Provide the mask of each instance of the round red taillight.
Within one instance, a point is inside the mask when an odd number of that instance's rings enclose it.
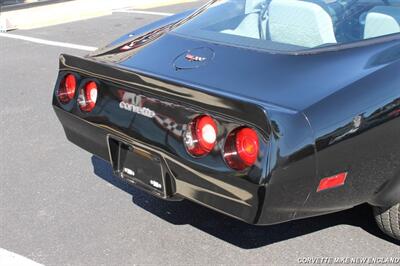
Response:
[[[57,92],[57,96],[60,102],[64,104],[68,103],[74,98],[77,85],[77,81],[75,76],[72,74],[67,74],[60,83],[59,88]]]
[[[98,90],[96,82],[92,81],[88,81],[80,91],[80,93],[78,99],[78,103],[81,110],[85,112],[89,112],[93,110],[96,104],[97,99],[98,95]]]
[[[258,136],[255,130],[245,127],[236,129],[229,134],[225,144],[224,151],[224,158],[229,167],[236,170],[243,170],[254,165],[257,160],[258,155],[259,151],[259,141]]]
[[[188,128],[184,136],[184,140],[186,148],[189,153],[194,156],[202,156],[211,152],[215,145],[218,132],[217,130],[217,126],[214,120],[210,116],[204,115],[196,118],[191,122],[189,123]]]

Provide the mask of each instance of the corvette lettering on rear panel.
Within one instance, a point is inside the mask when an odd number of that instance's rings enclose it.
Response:
[[[137,106],[133,104],[127,103],[123,101],[121,101],[119,105],[120,108],[122,109],[136,113],[150,118],[154,118],[156,116],[155,112],[149,109],[149,108]]]

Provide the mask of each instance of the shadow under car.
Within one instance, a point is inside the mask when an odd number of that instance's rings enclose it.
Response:
[[[217,212],[187,200],[177,201],[168,201],[160,199],[130,185],[129,185],[119,178],[114,176],[111,165],[107,162],[95,156],[92,156],[92,162],[94,169],[94,173],[106,181],[132,195],[132,202],[136,205],[157,216],[166,221],[175,225],[184,225],[188,224],[204,232],[222,240],[244,249],[253,249],[318,231],[335,226],[344,224],[359,227],[367,232],[380,238],[399,245],[399,242],[384,235],[375,224],[372,215],[371,208],[365,204],[352,209],[322,216],[293,221],[275,225],[263,226],[259,226],[248,224]]]

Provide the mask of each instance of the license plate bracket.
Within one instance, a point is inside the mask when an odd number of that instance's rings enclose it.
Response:
[[[163,198],[167,198],[169,189],[166,180],[167,169],[163,160],[159,155],[137,146],[109,136],[108,141],[111,161],[115,175],[121,178],[125,181],[149,192],[155,195]]]

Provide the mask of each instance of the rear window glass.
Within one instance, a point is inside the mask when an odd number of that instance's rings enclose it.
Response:
[[[174,30],[175,34],[180,34],[193,38],[239,46],[276,51],[282,51],[293,52],[357,42],[396,34],[400,34],[400,0],[269,0],[219,0],[210,5],[204,12]]]

